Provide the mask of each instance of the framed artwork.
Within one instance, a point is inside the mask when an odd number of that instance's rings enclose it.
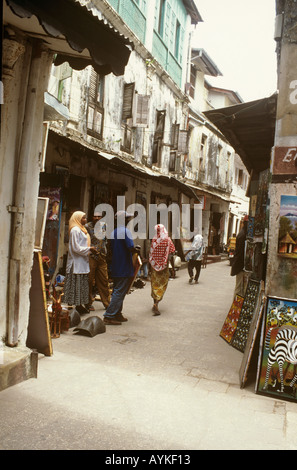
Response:
[[[257,303],[260,289],[260,282],[250,279],[247,286],[242,307],[239,318],[236,331],[231,341],[231,345],[235,348],[243,352],[245,351],[246,345],[251,323],[253,318]]]
[[[224,323],[221,330],[220,335],[225,341],[230,344],[231,341],[234,334],[236,330],[238,321],[243,303],[244,299],[242,296],[236,295],[235,296],[233,302]]]
[[[244,388],[247,381],[248,377],[249,370],[253,359],[253,363],[254,361],[253,354],[255,350],[256,343],[259,344],[260,329],[261,321],[263,317],[266,300],[266,297],[262,291],[259,296],[257,304],[250,327],[247,339],[246,346],[244,353],[242,362],[239,373],[240,381],[240,388]]]
[[[46,222],[44,236],[42,251],[44,256],[48,256],[50,259],[49,267],[49,271],[51,275],[54,273],[56,267],[60,232],[61,213],[62,205],[62,192],[61,188],[44,187],[40,189],[39,193],[41,197],[46,197],[49,199]]]
[[[46,223],[47,214],[48,210],[49,198],[45,197],[38,197],[37,208],[36,220],[35,233],[35,238],[34,249],[37,250],[42,250],[44,235]]]
[[[283,195],[282,194],[280,202],[279,232],[278,241],[278,255],[288,258],[293,258],[297,259],[297,196]]]
[[[45,170],[46,153],[47,149],[47,145],[49,128],[49,122],[43,122],[42,144],[42,147],[40,161],[40,172],[44,172]]]
[[[296,393],[297,375],[297,301],[295,300],[274,297],[270,296],[267,300],[264,319],[262,325],[259,360],[258,365],[256,387],[256,393],[280,399],[292,401],[297,401]]]

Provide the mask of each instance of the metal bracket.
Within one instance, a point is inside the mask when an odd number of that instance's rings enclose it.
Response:
[[[20,207],[9,205],[7,207],[7,211],[11,213],[24,213],[24,207]]]

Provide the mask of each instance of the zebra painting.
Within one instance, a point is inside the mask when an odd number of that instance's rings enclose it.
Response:
[[[272,331],[275,328],[270,328],[267,333],[265,340],[265,349],[270,350],[267,362],[267,367],[265,381],[264,385],[262,390],[267,390],[270,373],[272,366],[277,362],[279,370],[281,384],[281,388],[278,392],[284,393],[284,385],[283,366],[285,362],[295,365],[297,364],[297,330],[288,326],[281,326],[278,330],[273,347],[270,349],[270,340]],[[290,387],[293,387],[297,379],[297,375],[296,372],[290,384]]]

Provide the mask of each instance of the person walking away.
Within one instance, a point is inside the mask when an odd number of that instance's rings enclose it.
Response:
[[[244,281],[244,257],[246,236],[247,232],[248,220],[247,214],[243,219],[242,223],[242,227],[236,238],[236,244],[233,261],[232,262],[231,272],[231,276],[236,276],[236,279],[234,295],[239,295],[244,297],[245,292]]]
[[[89,252],[96,253],[95,247],[91,246],[90,237],[85,227],[87,221],[86,214],[80,211],[74,212],[69,221],[69,248],[66,267],[66,272],[64,288],[64,302],[70,305],[75,305],[78,312],[80,313],[84,313],[88,312],[89,296]]]
[[[175,252],[175,247],[164,225],[158,223],[155,227],[155,235],[152,240],[149,257],[149,261],[151,266],[151,294],[154,303],[152,309],[154,316],[161,315],[157,304],[162,300],[168,285],[169,275],[169,270],[168,263],[170,254]]]
[[[111,276],[113,280],[113,290],[110,303],[104,314],[104,323],[110,325],[121,325],[121,323],[127,320],[122,313],[124,299],[128,291],[134,275],[134,270],[132,258],[133,254],[139,251],[134,245],[131,232],[126,226],[133,214],[129,214],[125,211],[118,211],[115,216],[117,223],[117,227],[112,233],[109,241],[110,247],[111,264],[110,268]]]
[[[187,253],[186,257],[186,261],[188,261],[188,265],[189,283],[191,284],[194,280],[197,285],[200,274],[203,256],[203,250],[204,246],[202,234],[195,235],[192,243],[191,250]],[[194,274],[194,269],[195,271],[195,277]]]
[[[93,302],[93,287],[95,281],[95,285],[105,309],[107,308],[110,302],[110,297],[108,273],[107,267],[106,256],[107,252],[106,247],[106,235],[105,224],[99,222],[102,218],[102,213],[95,211],[92,221],[86,224],[86,228],[90,236],[91,244],[96,248],[97,252],[95,253],[90,253],[89,262],[90,269],[89,276],[89,303],[88,307],[90,311],[94,311]],[[99,230],[102,236],[98,239],[95,234],[95,224],[101,224]]]

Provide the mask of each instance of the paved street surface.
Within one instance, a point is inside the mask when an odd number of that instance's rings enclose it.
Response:
[[[164,300],[160,305],[162,316],[154,317],[151,311],[150,283],[126,296],[123,313],[130,320],[120,326],[107,326],[105,333],[91,338],[75,334],[70,330],[53,341],[54,356],[50,357],[39,356],[38,379],[32,379],[0,392],[0,450],[54,449],[63,450],[165,450],[204,450],[297,449],[296,425],[297,419],[297,404],[255,394],[253,377],[244,389],[239,388],[239,371],[243,354],[230,346],[218,336],[233,299],[234,278],[230,277],[230,268],[227,261],[208,265],[202,270],[199,285],[189,285],[186,269],[179,270],[177,279],[170,281]],[[101,302],[95,302],[96,314],[102,317],[104,311]]]

